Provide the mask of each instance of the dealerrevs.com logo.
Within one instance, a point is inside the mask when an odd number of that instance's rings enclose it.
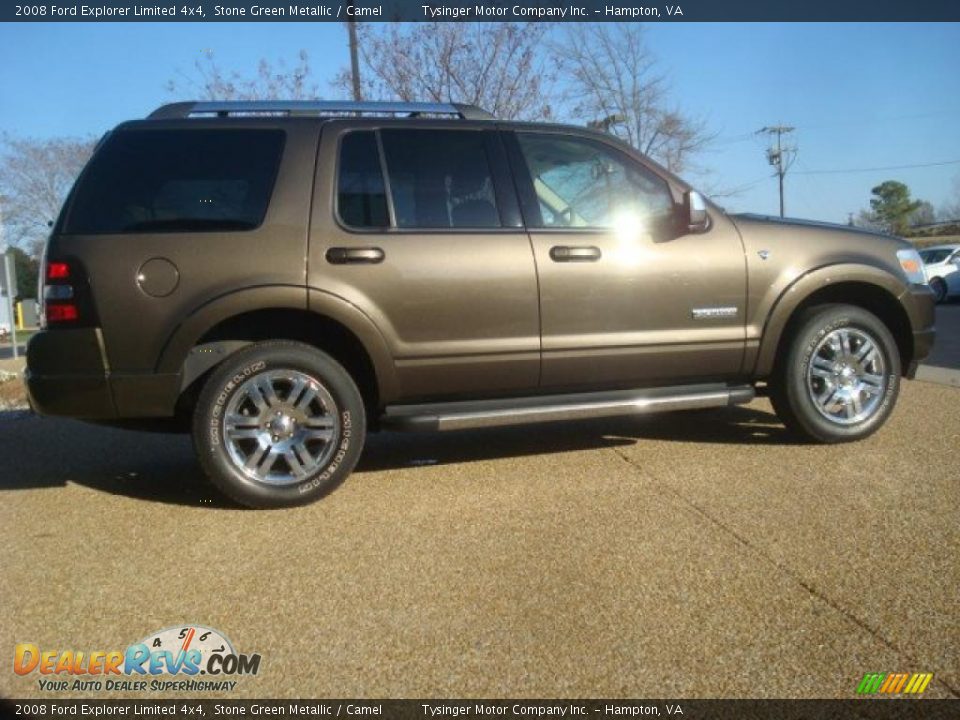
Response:
[[[19,676],[37,675],[38,688],[43,691],[188,691],[231,691],[237,686],[239,676],[256,676],[260,669],[261,655],[237,653],[226,636],[214,629],[199,624],[168,628],[154,633],[122,650],[92,651],[42,648],[33,643],[20,643],[15,646],[13,670]]]

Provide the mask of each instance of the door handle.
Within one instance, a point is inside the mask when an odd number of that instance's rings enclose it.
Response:
[[[385,256],[383,250],[377,247],[348,248],[344,247],[332,247],[327,250],[326,255],[327,261],[332,264],[374,264],[382,262]]]
[[[549,253],[552,260],[556,262],[595,262],[602,258],[601,250],[595,246],[555,246],[551,248]]]

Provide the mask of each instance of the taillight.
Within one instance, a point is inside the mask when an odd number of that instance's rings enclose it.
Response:
[[[65,323],[76,323],[80,318],[80,312],[78,306],[74,300],[76,294],[74,286],[70,281],[72,273],[70,263],[59,261],[49,261],[46,266],[43,295],[44,303],[44,315],[48,324]]]
[[[64,303],[52,304],[47,303],[45,310],[45,315],[48,323],[59,323],[74,322],[79,319],[79,312],[77,306],[73,304],[62,304]]]
[[[70,271],[69,264],[64,262],[50,262],[47,266],[46,278],[49,280],[60,280],[70,278]]]

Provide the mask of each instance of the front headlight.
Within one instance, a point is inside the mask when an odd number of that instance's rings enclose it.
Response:
[[[913,284],[927,284],[928,280],[926,273],[925,266],[917,250],[911,248],[898,250],[897,255],[900,265],[908,281]]]

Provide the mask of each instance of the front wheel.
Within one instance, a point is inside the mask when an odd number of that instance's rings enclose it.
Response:
[[[947,298],[948,290],[946,282],[943,278],[937,277],[930,280],[930,287],[934,294],[934,299],[936,304],[943,303]]]
[[[329,356],[306,344],[284,341],[254,343],[225,361],[205,384],[194,413],[193,438],[199,461],[212,482],[224,493],[243,505],[260,508],[293,506],[315,501],[339,485],[352,470],[359,458],[365,438],[365,413],[361,395],[347,371]]]
[[[810,309],[800,320],[795,333],[788,339],[771,381],[771,400],[778,415],[791,430],[811,440],[827,443],[852,441],[866,437],[883,425],[893,409],[899,392],[901,367],[897,345],[886,325],[874,315],[861,308],[847,305],[826,305]]]

